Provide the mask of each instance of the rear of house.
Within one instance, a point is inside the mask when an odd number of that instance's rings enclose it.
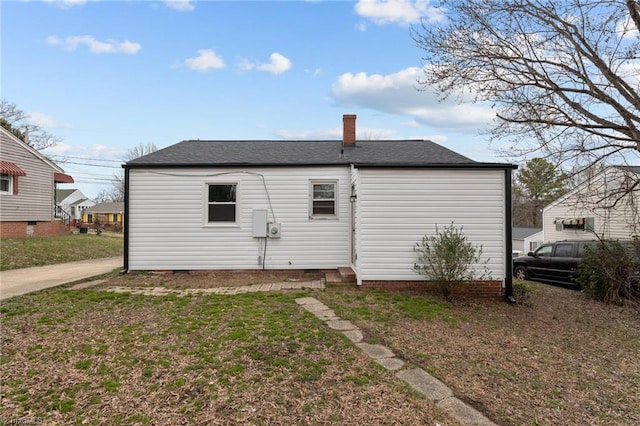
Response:
[[[637,189],[633,189],[640,178],[640,166],[611,166],[587,180],[570,192],[551,203],[543,209],[543,238],[545,242],[558,241],[567,239],[590,240],[597,238],[626,240],[640,235],[640,202],[638,198]]]
[[[425,234],[433,235],[436,228],[454,224],[461,228],[472,243],[481,245],[499,295],[510,276],[511,225],[510,204],[511,165],[476,162],[428,141],[355,141],[355,116],[344,116],[344,141],[185,141],[125,164],[125,269],[133,270],[299,269],[328,270],[342,267],[354,269],[359,285],[407,288],[423,280],[412,270],[417,257],[412,248]]]
[[[73,183],[72,177],[64,174],[63,170],[3,127],[0,127],[0,208],[0,234],[3,238],[58,235],[68,233],[69,229],[60,221],[54,220],[54,194],[56,183]]]

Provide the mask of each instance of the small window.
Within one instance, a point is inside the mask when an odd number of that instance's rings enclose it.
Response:
[[[337,200],[336,193],[337,183],[334,181],[318,181],[316,182],[311,182],[311,205],[310,207],[311,217],[335,217],[337,210]]]
[[[113,214],[112,217],[112,222],[117,222],[118,220],[118,216],[117,214]]]
[[[0,174],[0,193],[7,194],[12,194],[12,181],[13,176],[6,174],[2,173],[4,174]]]
[[[547,246],[542,246],[535,252],[536,256],[543,257],[550,257],[552,252],[552,248],[554,248],[550,245],[545,245]]]
[[[208,184],[207,189],[208,196],[207,203],[207,223],[236,223],[236,213],[237,201],[236,194],[237,184]]]
[[[89,223],[93,223],[93,214],[89,213],[88,215],[87,213],[87,222]]]
[[[554,256],[557,257],[573,257],[574,255],[574,245],[572,244],[557,244],[555,250]]]

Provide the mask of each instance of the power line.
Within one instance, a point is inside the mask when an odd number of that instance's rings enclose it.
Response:
[[[87,160],[92,161],[109,162],[113,162],[122,164],[125,161],[117,160],[100,159],[94,158],[82,157],[78,157],[68,156],[60,154],[51,154],[53,155],[49,155],[49,157],[58,157],[64,159],[72,159]],[[59,161],[61,160],[57,160],[55,161]]]

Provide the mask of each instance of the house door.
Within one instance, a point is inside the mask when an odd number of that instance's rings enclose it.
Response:
[[[350,219],[351,233],[351,262],[354,266],[357,260],[356,245],[356,216],[357,200],[355,190],[355,185],[351,185],[351,189],[350,206],[351,206],[350,211],[351,215]]]

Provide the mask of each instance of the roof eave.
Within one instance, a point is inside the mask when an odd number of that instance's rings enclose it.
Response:
[[[123,168],[135,169],[154,168],[200,168],[223,167],[317,167],[354,166],[360,168],[408,168],[473,169],[518,169],[517,165],[502,163],[483,163],[479,162],[469,163],[432,163],[428,164],[420,163],[364,163],[342,162],[285,163],[270,163],[188,163],[190,164],[181,163],[145,164],[127,163],[122,165]]]

